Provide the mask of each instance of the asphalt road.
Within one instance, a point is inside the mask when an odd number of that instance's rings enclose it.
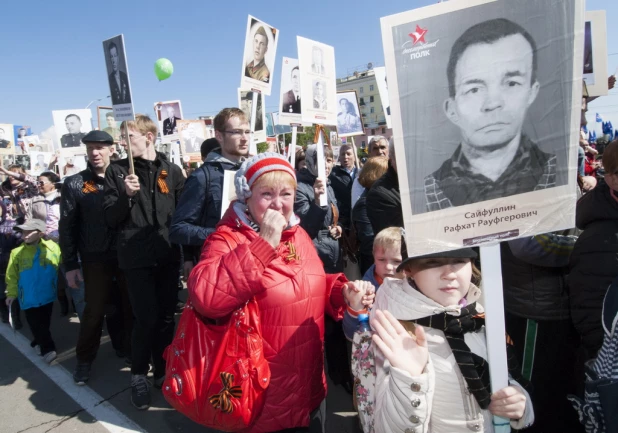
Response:
[[[22,313],[23,329],[16,333],[6,324],[0,324],[0,406],[2,413],[0,420],[0,433],[66,433],[70,432],[107,433],[155,432],[160,433],[208,433],[213,431],[194,423],[172,409],[157,390],[153,389],[152,405],[148,411],[138,411],[130,404],[130,372],[123,359],[117,358],[105,333],[87,386],[76,386],[72,379],[72,372],[76,362],[74,348],[79,328],[78,317],[60,317],[58,303],[54,308],[51,331],[57,346],[58,358],[50,367],[29,347],[31,336]],[[352,406],[351,396],[341,387],[330,384],[327,402],[327,433],[359,433],[358,420]]]

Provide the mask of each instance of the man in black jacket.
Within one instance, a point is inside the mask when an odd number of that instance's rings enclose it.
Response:
[[[209,234],[213,232],[221,217],[222,195],[225,170],[237,171],[249,150],[249,125],[245,113],[237,108],[225,108],[214,118],[214,124],[216,140],[221,144],[221,148],[209,153],[204,164],[193,172],[187,180],[175,212],[170,229],[170,241],[183,246],[184,258],[184,277],[188,278],[190,271],[199,259],[201,248]]]
[[[350,228],[351,216],[352,186],[354,181],[358,174],[358,170],[355,166],[356,157],[352,145],[341,145],[339,152],[339,159],[340,165],[334,166],[329,176],[329,179],[336,198],[340,214],[339,219],[340,223],[347,232]]]
[[[165,372],[165,362],[162,357],[164,349],[172,342],[174,331],[174,315],[177,294],[178,272],[180,261],[179,249],[171,244],[168,237],[169,228],[176,205],[184,184],[184,179],[180,168],[155,151],[154,144],[157,134],[157,126],[148,116],[137,114],[135,121],[124,122],[121,126],[121,145],[125,145],[129,139],[134,160],[135,174],[129,173],[129,163],[127,159],[115,161],[107,168],[105,175],[104,215],[107,225],[117,230],[118,259],[120,268],[124,271],[135,321],[133,326],[131,354],[132,362],[131,370],[132,402],[137,409],[147,409],[150,403],[150,383],[146,378],[151,358],[154,365],[154,379],[156,388],[162,385]]]
[[[389,160],[387,173],[375,182],[367,194],[366,202],[367,206],[367,213],[375,235],[387,227],[403,227],[403,216],[402,211],[398,177],[397,176],[396,161],[393,138],[390,139],[389,146]]]
[[[87,169],[65,179],[62,190],[60,206],[59,238],[68,286],[76,290],[84,280],[86,304],[80,323],[80,330],[76,348],[77,365],[73,377],[76,384],[83,385],[88,381],[91,367],[99,348],[103,322],[103,318],[107,317],[107,325],[114,349],[119,356],[124,356],[129,353],[132,315],[124,276],[118,265],[115,237],[115,232],[106,227],[103,215],[103,195],[105,171],[109,165],[112,152],[113,139],[108,133],[101,131],[91,131],[84,138],[89,161]],[[83,274],[80,269],[80,258]],[[113,309],[110,313],[110,305]]]

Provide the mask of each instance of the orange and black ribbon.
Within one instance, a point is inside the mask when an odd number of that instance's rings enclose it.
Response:
[[[326,131],[323,125],[316,124],[315,126],[314,143],[318,143],[319,138],[319,134],[322,132],[323,133],[324,141],[328,147],[332,149],[329,136],[328,131]]]
[[[210,404],[216,409],[220,409],[226,414],[232,413],[234,408],[230,399],[233,398],[240,399],[242,395],[242,390],[240,386],[231,386],[234,380],[234,375],[230,373],[221,372],[220,375],[223,385],[223,387],[219,394],[212,395],[209,399]]]
[[[82,191],[84,194],[93,193],[98,193],[98,189],[95,182],[91,180],[90,180],[83,182],[83,186]]]
[[[297,253],[295,247],[293,243],[288,241],[284,245],[289,248],[288,249],[288,253],[285,257],[285,262],[289,263],[295,260],[300,260],[300,256]]]
[[[169,189],[165,181],[166,177],[167,178],[168,174],[166,170],[162,170],[157,180],[158,187],[161,193],[165,194],[169,194]]]

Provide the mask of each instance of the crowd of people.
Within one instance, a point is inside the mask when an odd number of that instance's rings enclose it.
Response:
[[[0,305],[2,321],[20,329],[24,315],[33,336],[31,346],[50,364],[58,357],[50,327],[54,301],[58,300],[62,315],[68,314],[71,298],[80,322],[73,379],[76,385],[85,385],[91,377],[105,322],[115,352],[131,367],[131,402],[138,410],[150,407],[152,387],[161,388],[167,376],[164,352],[174,337],[180,279],[186,281],[191,308],[208,320],[225,321],[242,306],[255,299],[259,309],[264,355],[271,370],[261,410],[247,431],[325,432],[326,370],[333,384],[344,387],[357,408],[365,432],[426,432],[493,431],[492,415],[508,418],[512,428],[536,432],[582,432],[584,428],[567,396],[584,403],[584,362],[616,355],[601,348],[612,339],[601,319],[605,297],[618,273],[618,140],[598,149],[582,139],[584,155],[595,150],[595,172],[578,175],[577,229],[502,242],[501,250],[510,382],[503,390],[490,389],[479,264],[476,250],[468,248],[418,257],[407,257],[394,143],[379,135],[370,140],[366,162],[361,164],[353,146],[342,144],[336,161],[331,147],[324,146],[326,178],[318,176],[318,145],[312,144],[294,154],[296,170],[284,156],[270,152],[249,156],[250,126],[242,109],[225,107],[214,119],[215,138],[202,143],[203,164],[188,175],[155,149],[157,124],[143,114],[120,125],[120,145],[130,142],[133,161],[114,158],[114,139],[105,131],[92,131],[81,139],[87,150],[88,168],[61,180],[54,171],[44,171],[35,179],[17,164],[0,170],[7,178],[2,184],[0,239],[4,288]],[[235,200],[224,210],[224,171],[234,171]],[[367,314],[374,332],[367,331]]]

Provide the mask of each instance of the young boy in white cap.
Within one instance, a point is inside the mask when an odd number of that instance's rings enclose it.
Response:
[[[23,243],[11,252],[6,274],[6,302],[8,306],[14,299],[18,298],[34,338],[32,346],[39,346],[44,360],[49,364],[57,358],[55,345],[50,332],[50,326],[53,304],[56,297],[57,285],[57,274],[60,261],[60,248],[55,242],[43,239],[47,227],[43,220],[31,219],[13,228],[22,233]]]

